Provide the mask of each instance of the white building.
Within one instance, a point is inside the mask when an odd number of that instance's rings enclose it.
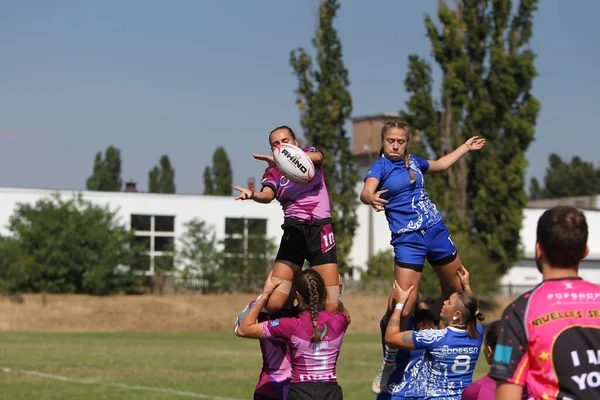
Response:
[[[147,270],[152,273],[156,257],[170,257],[163,250],[183,234],[185,223],[195,218],[205,221],[214,227],[218,240],[222,240],[231,252],[243,248],[245,242],[255,234],[265,234],[277,243],[280,239],[283,214],[277,201],[267,205],[256,203],[252,201],[235,201],[233,197],[190,195],[170,195],[129,192],[102,192],[82,191],[83,198],[99,205],[108,205],[110,209],[115,210],[123,223],[136,230],[136,239],[147,246],[148,251]],[[359,224],[350,256],[350,263],[354,266],[353,277],[358,280],[361,270],[365,268],[370,254],[383,250],[391,251],[389,230],[383,213],[375,213],[370,207],[360,204],[357,210]],[[525,259],[517,263],[502,280],[503,286],[517,292],[530,288],[541,280],[541,274],[537,271],[533,257],[537,220],[545,208],[526,208],[524,212],[524,217],[521,235]],[[57,193],[66,201],[78,192],[35,189],[0,188],[0,235],[9,236],[8,222],[18,203],[34,203],[40,199],[49,197]],[[581,276],[600,284],[600,206],[600,202],[594,202],[594,210],[585,210],[590,232],[589,240],[590,252],[588,258],[581,264]],[[546,209],[558,203],[569,203],[568,199],[547,204]]]

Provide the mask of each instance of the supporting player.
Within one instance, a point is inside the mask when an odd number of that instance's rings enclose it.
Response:
[[[380,322],[381,338],[383,351],[384,355],[394,354],[394,359],[388,362],[395,363],[395,370],[387,380],[387,385],[383,387],[375,386],[372,387],[373,392],[377,394],[376,400],[402,399],[407,393],[409,388],[413,389],[416,385],[412,382],[417,379],[423,363],[419,361],[424,352],[423,350],[406,350],[390,349],[385,342],[385,334],[388,323],[396,304],[394,297],[394,290],[392,289],[388,301],[388,306],[384,315]],[[419,304],[416,308],[415,314],[409,318],[407,325],[407,329],[412,330],[431,329],[435,328],[434,316],[429,308],[424,304]],[[415,393],[414,390],[409,393],[414,397]]]
[[[260,203],[268,203],[277,198],[283,209],[284,215],[283,234],[273,269],[273,279],[282,282],[271,297],[266,308],[272,312],[281,308],[286,301],[290,292],[292,280],[301,270],[305,260],[309,262],[311,267],[321,275],[327,288],[327,300],[326,309],[331,312],[337,312],[339,292],[337,256],[335,238],[330,209],[330,202],[322,166],[323,154],[314,147],[307,147],[305,151],[315,166],[316,170],[315,177],[310,183],[304,184],[295,183],[286,178],[275,166],[272,155],[253,155],[255,159],[266,161],[268,165],[262,180],[261,192],[235,186],[234,188],[242,193],[235,200],[253,200]],[[281,126],[274,129],[269,136],[269,143],[272,150],[280,143],[289,143],[299,146],[294,133],[288,126]]]
[[[290,358],[288,346],[283,339],[275,338],[268,339],[259,339],[263,362],[257,385],[256,385],[253,397],[254,400],[286,400],[292,375]],[[297,317],[299,310],[294,305],[295,296],[291,296],[282,309],[274,313],[269,313],[264,310],[260,310],[257,320],[260,322],[266,322],[275,320],[279,318],[293,317]],[[236,320],[234,332],[238,336],[238,330],[242,320],[248,312],[260,298],[262,294],[249,303]]]
[[[478,311],[478,303],[476,299],[469,291],[467,270],[462,266],[458,273],[465,289],[452,294],[449,299],[445,301],[440,314],[441,318],[447,322],[447,328],[441,329],[431,329],[401,332],[400,325],[403,314],[402,311],[414,287],[410,287],[407,291],[401,289],[399,282],[395,282],[395,296],[397,304],[387,327],[385,339],[387,344],[406,350],[419,349],[425,350],[425,363],[422,371],[423,377],[418,381],[427,383],[422,388],[425,393],[424,399],[437,398],[445,400],[459,400],[463,391],[472,381],[472,377],[478,357],[483,337],[483,328],[476,322],[484,319],[483,315]]]
[[[340,301],[340,312],[334,314],[324,310],[327,294],[324,282],[320,275],[311,268],[300,272],[294,279],[294,286],[301,311],[298,318],[282,318],[265,322],[257,322],[259,313],[281,281],[273,283],[271,274],[267,277],[261,298],[251,307],[238,328],[238,335],[242,337],[260,339],[282,338],[286,341],[291,359],[292,377],[288,394],[288,400],[328,399],[334,400],[343,399],[342,388],[337,384],[336,367],[338,358],[345,332],[349,323],[349,314]]]

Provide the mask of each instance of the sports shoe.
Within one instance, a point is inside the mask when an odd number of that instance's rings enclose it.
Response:
[[[385,388],[391,375],[395,372],[396,368],[396,363],[388,363],[384,362],[378,371],[377,374],[372,383],[372,389],[373,393],[378,394],[382,392],[381,387]]]

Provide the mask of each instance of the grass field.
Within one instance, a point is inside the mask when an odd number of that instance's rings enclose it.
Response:
[[[18,400],[45,399],[175,399],[179,398],[230,399],[250,399],[261,367],[260,353],[257,341],[237,338],[232,333],[64,333],[0,332],[0,398]],[[377,334],[348,334],[344,340],[337,373],[346,399],[375,399],[370,390],[371,381],[381,360],[379,338]],[[480,378],[488,369],[481,355],[474,378]]]

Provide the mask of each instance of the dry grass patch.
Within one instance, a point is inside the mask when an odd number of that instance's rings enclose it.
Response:
[[[143,332],[219,332],[230,331],[238,314],[254,296],[247,294],[220,295],[108,296],[104,297],[81,295],[47,295],[47,304],[43,306],[40,294],[27,294],[23,304],[12,303],[5,297],[0,298],[0,331],[79,332],[116,332],[120,331]],[[379,321],[386,305],[386,297],[354,294],[347,294],[343,299],[352,316],[352,323],[349,329],[349,333],[375,333],[379,331]],[[498,300],[498,309],[486,313],[486,322],[499,318],[501,312],[510,299],[504,298]]]

